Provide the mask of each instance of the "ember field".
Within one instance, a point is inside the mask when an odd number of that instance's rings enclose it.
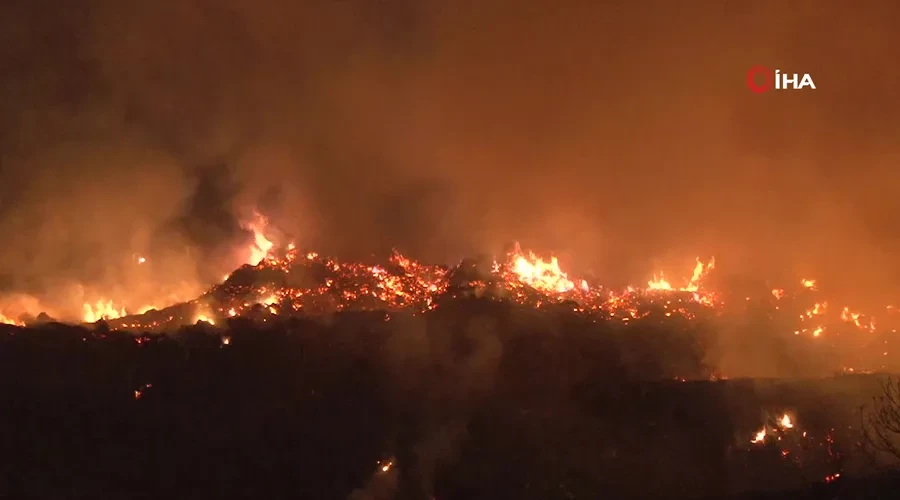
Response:
[[[240,495],[311,498],[595,498],[598,490],[614,496],[702,497],[761,490],[833,492],[860,488],[851,478],[871,471],[854,448],[859,439],[857,408],[880,390],[875,375],[845,375],[824,379],[681,381],[680,375],[705,376],[701,353],[692,334],[660,330],[651,323],[624,331],[568,312],[549,312],[489,299],[455,299],[428,313],[397,313],[385,321],[385,312],[347,312],[316,319],[269,318],[264,322],[239,317],[218,325],[200,324],[169,335],[138,335],[99,328],[48,324],[33,328],[3,327],[0,338],[3,454],[2,492],[59,497],[210,496]]]

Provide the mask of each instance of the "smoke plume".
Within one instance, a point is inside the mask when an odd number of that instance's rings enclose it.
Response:
[[[610,280],[639,281],[656,265],[689,262],[697,255],[717,255],[724,269],[769,277],[814,275],[861,301],[895,291],[898,203],[895,138],[898,132],[896,2],[872,2],[863,10],[838,2],[763,2],[752,9],[736,4],[530,4],[508,1],[314,1],[280,5],[236,0],[114,2],[99,0],[61,5],[43,0],[13,0],[0,21],[3,111],[0,115],[0,271],[1,289],[46,297],[66,312],[100,296],[144,304],[196,292],[240,262],[250,238],[240,224],[259,210],[273,226],[302,246],[349,257],[398,248],[414,257],[450,263],[466,255],[495,252],[514,239],[528,247],[562,254],[570,265]],[[755,95],[746,89],[745,72],[756,63],[813,76],[818,90]],[[135,256],[145,256],[153,270],[133,265]]]

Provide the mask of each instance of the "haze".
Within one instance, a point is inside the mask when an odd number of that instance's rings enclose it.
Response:
[[[92,294],[190,295],[239,264],[251,236],[239,226],[257,211],[269,217],[273,231],[305,247],[349,257],[384,254],[394,247],[416,258],[452,264],[467,255],[498,252],[510,242],[561,256],[564,267],[615,282],[640,282],[657,268],[689,271],[694,257],[715,255],[720,269],[784,282],[810,276],[860,302],[897,295],[900,197],[897,169],[900,114],[897,98],[900,6],[895,2],[629,2],[399,1],[252,2],[244,0],[50,2],[46,0],[11,0],[0,18],[0,97],[0,291],[87,297]],[[746,71],[755,64],[813,76],[818,90],[753,94],[746,87]],[[148,256],[153,272],[134,267],[135,255]]]

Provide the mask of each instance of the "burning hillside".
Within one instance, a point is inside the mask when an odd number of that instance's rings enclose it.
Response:
[[[70,329],[85,348],[101,343],[156,352],[152,346],[166,345],[170,337],[149,332],[188,331],[214,333],[211,346],[204,340],[190,340],[224,352],[247,345],[251,330],[289,332],[330,328],[330,336],[350,325],[366,333],[352,342],[358,350],[408,333],[414,318],[423,320],[430,336],[470,336],[471,317],[490,317],[494,323],[488,339],[465,339],[479,342],[498,341],[508,353],[507,369],[534,374],[514,378],[535,394],[554,394],[572,381],[534,373],[534,363],[543,361],[551,371],[554,355],[566,360],[567,370],[588,380],[666,381],[666,391],[691,391],[687,380],[717,380],[735,375],[718,365],[710,353],[733,336],[743,340],[738,349],[740,357],[755,352],[791,365],[790,375],[806,375],[883,370],[897,367],[887,347],[896,333],[897,311],[891,306],[876,318],[826,299],[815,279],[798,279],[794,288],[739,287],[719,278],[715,260],[696,260],[690,272],[676,278],[657,271],[643,286],[612,288],[569,274],[556,256],[546,259],[516,246],[502,259],[467,259],[452,267],[421,263],[395,252],[383,262],[342,261],[288,245],[280,248],[263,235],[263,219],[246,227],[255,234],[245,264],[196,299],[157,309],[144,307],[133,311],[113,299],[84,304],[84,325]],[[834,443],[857,440],[853,425],[840,427],[818,421],[810,410],[795,410],[796,395],[784,398],[777,389],[777,398],[761,398],[740,411],[748,416],[735,423],[730,449],[732,463],[755,459],[779,470],[800,470],[814,481],[834,482],[844,473],[843,456]],[[128,397],[143,402],[165,386],[153,380],[137,384]],[[45,318],[0,318],[2,322],[26,327],[49,321]],[[522,331],[549,332],[558,329],[567,333],[553,342]],[[530,337],[540,349],[517,351],[520,337]],[[386,474],[394,469],[394,459],[379,463],[376,474]],[[338,317],[332,326],[314,326],[320,317]],[[18,336],[13,333],[6,342],[15,346]],[[754,415],[754,405],[763,413],[760,420]]]
[[[385,322],[399,312],[425,313],[450,300],[470,298],[509,301],[521,306],[582,316],[591,321],[626,327],[642,320],[669,322],[677,329],[684,321],[721,326],[752,317],[765,319],[758,328],[776,330],[808,345],[809,352],[827,350],[840,353],[832,370],[858,371],[880,370],[894,366],[888,346],[896,333],[897,309],[889,305],[877,317],[826,300],[814,279],[799,279],[794,287],[739,292],[716,278],[715,261],[697,259],[691,274],[678,281],[658,272],[645,285],[613,289],[568,274],[555,256],[546,260],[517,246],[500,261],[466,260],[453,267],[424,264],[395,253],[385,262],[346,262],[297,249],[292,243],[280,249],[264,236],[265,218],[246,226],[255,234],[246,264],[198,298],[159,309],[147,306],[131,310],[118,301],[104,300],[85,304],[83,321],[90,324],[104,319],[112,329],[139,331],[165,331],[200,322],[216,325],[231,318],[246,317],[261,321],[287,316],[311,316],[349,311],[385,311]],[[2,323],[24,325],[33,320],[0,316]]]

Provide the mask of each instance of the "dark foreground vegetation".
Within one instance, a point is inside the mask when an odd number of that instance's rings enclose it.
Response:
[[[164,337],[51,324],[25,329],[0,326],[0,495],[54,498],[223,498],[227,497],[337,499],[583,499],[641,497],[676,498],[891,498],[898,485],[894,475],[877,474],[858,451],[860,407],[880,391],[876,375],[790,380],[741,379],[711,380],[702,334],[688,329],[661,330],[657,323],[599,334],[586,320],[493,302],[465,301],[424,314],[351,313],[313,319],[233,320],[223,326],[196,325]],[[779,414],[792,414],[794,428],[775,430]],[[752,437],[765,424],[772,429],[763,442],[751,444]]]

